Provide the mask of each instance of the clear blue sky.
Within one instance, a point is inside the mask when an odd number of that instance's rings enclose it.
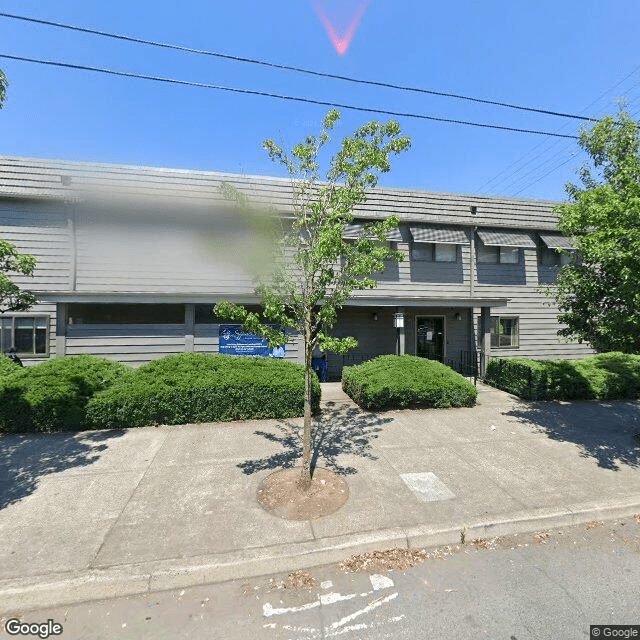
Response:
[[[535,2],[372,0],[345,56],[337,55],[310,0],[235,1],[187,0],[180,2],[58,0],[46,3],[29,0],[3,0],[0,10],[324,71],[588,115],[615,112],[617,96],[627,96],[630,112],[640,114],[640,3],[635,0],[539,0]],[[265,98],[96,75],[86,72],[46,68],[15,61],[0,60],[11,83],[5,108],[0,113],[0,154],[275,175],[282,175],[259,146],[264,137],[275,137],[290,145],[317,127],[327,108]],[[243,64],[154,49],[0,18],[0,52],[9,53],[390,109],[576,134],[579,122],[431,96],[406,94],[388,89],[359,86]],[[563,199],[563,186],[583,160],[573,141],[398,118],[414,145],[381,180],[382,185],[442,191],[519,195],[523,197]],[[335,136],[343,137],[365,121],[377,116],[346,111]]]

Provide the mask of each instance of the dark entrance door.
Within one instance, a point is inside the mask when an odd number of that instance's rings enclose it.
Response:
[[[444,358],[444,317],[418,317],[416,320],[417,324],[416,333],[417,338],[416,353],[419,356],[443,362]]]

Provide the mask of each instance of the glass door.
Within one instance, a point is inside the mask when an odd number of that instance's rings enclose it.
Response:
[[[443,362],[444,358],[444,317],[416,317],[416,353],[418,356]]]

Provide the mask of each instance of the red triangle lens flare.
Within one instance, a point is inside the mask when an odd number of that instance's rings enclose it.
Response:
[[[366,10],[370,0],[314,0],[313,5],[321,20],[334,47],[339,55],[344,55]]]

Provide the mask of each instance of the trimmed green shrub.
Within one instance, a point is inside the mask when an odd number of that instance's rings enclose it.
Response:
[[[442,408],[474,405],[477,395],[477,391],[473,384],[450,368],[436,361],[409,355],[398,356],[385,355],[358,365],[343,368],[342,388],[358,405],[365,409],[380,410],[399,408],[410,408],[431,407]]]
[[[4,355],[0,355],[0,380],[11,374],[20,371],[21,367],[12,361],[11,359]]]
[[[528,400],[620,399],[640,397],[640,356],[611,352],[588,357],[577,360],[550,360],[506,359],[496,358],[489,361],[485,378],[486,383]]]
[[[113,386],[92,398],[87,409],[88,420],[93,428],[112,428],[252,419],[294,417],[304,415],[304,366],[278,359],[256,358],[211,354],[183,353],[162,358],[132,371]],[[320,386],[315,374],[312,381],[312,409],[319,410]]]
[[[130,369],[121,363],[90,355],[56,357],[33,366],[21,368],[7,376],[0,378],[0,431],[9,432],[46,432],[66,430],[78,430],[85,427],[87,402],[93,394],[106,388],[126,373]]]

